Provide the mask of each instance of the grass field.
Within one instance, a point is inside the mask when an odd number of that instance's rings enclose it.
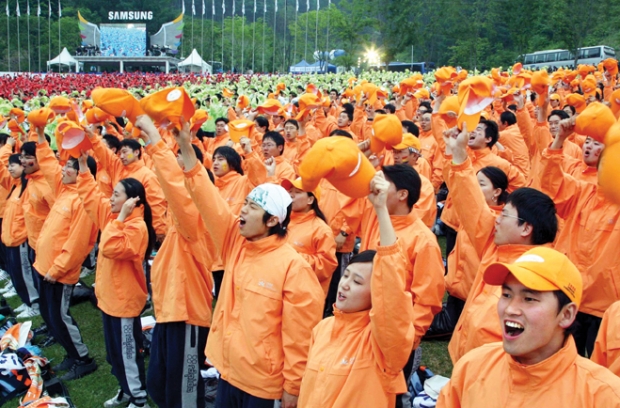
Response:
[[[66,383],[71,398],[77,408],[94,408],[103,406],[103,402],[113,396],[118,388],[116,381],[110,372],[110,366],[105,360],[105,349],[102,324],[100,312],[88,302],[71,307],[71,312],[80,327],[84,340],[90,351],[91,356],[95,358],[100,368],[96,372],[84,378],[72,381]],[[448,354],[446,341],[422,341],[422,364],[428,367],[436,374],[440,374],[449,377],[452,371],[452,364]],[[60,363],[64,357],[65,353],[61,346],[57,344],[43,349],[44,356],[52,361],[52,365]],[[7,408],[15,408],[19,407],[19,401],[16,399],[3,405]],[[9,304],[14,308],[20,305],[19,297],[8,299]],[[39,327],[42,323],[41,318],[34,318],[33,323],[33,328]],[[445,253],[445,239],[440,237],[439,242],[443,253]],[[94,274],[83,280],[90,285],[94,282]]]

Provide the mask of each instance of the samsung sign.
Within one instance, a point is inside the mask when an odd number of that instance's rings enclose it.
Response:
[[[153,11],[108,11],[108,19],[111,20],[153,20]]]

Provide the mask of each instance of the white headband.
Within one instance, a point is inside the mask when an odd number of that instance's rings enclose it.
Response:
[[[254,188],[247,197],[260,206],[263,210],[272,215],[277,217],[280,224],[286,219],[288,206],[292,203],[292,200],[289,193],[284,188],[279,185],[269,183],[265,183]]]

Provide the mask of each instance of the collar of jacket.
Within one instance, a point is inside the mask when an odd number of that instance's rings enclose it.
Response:
[[[245,252],[247,256],[255,256],[271,252],[288,243],[286,238],[280,238],[277,234],[273,234],[265,238],[255,241],[251,241],[245,240],[243,245]]]
[[[221,177],[216,178],[215,181],[215,186],[219,188],[225,186],[231,182],[239,177],[241,177],[241,175],[234,170],[231,169],[227,174]]]
[[[507,359],[513,386],[516,390],[520,389],[524,392],[532,391],[532,387],[538,387],[547,385],[551,387],[569,370],[570,366],[574,365],[577,358],[577,353],[575,343],[573,337],[569,336],[564,345],[559,351],[547,359],[537,364],[531,365],[524,365],[517,362],[513,357],[506,353],[505,358]]]
[[[339,310],[334,303],[334,322],[331,335],[331,339],[336,339],[344,334],[348,333],[357,332],[367,327],[370,322],[370,310],[366,310],[353,313],[346,313]]]

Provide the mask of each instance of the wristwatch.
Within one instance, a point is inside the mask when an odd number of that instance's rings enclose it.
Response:
[[[350,235],[344,231],[341,230],[340,232],[340,236],[341,234],[343,237],[347,237]]]

